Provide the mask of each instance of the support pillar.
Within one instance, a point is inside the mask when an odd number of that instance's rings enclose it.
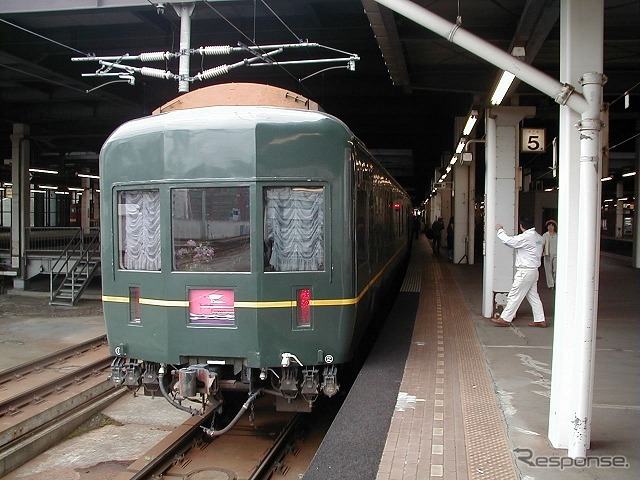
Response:
[[[453,214],[453,199],[454,193],[453,186],[453,182],[448,179],[445,183],[446,187],[438,192],[441,197],[441,206],[440,215],[443,219],[444,224],[445,228],[442,233],[442,245],[446,244],[445,243],[446,233],[446,228],[448,224],[450,218]]]
[[[191,16],[195,7],[195,3],[182,3],[174,6],[174,8],[181,21],[180,32],[180,37],[179,80],[179,85],[178,92],[183,93],[189,91],[189,83],[190,57],[191,21]]]
[[[83,234],[88,234],[90,230],[90,210],[92,190],[91,187],[91,179],[83,177],[81,180],[83,191],[80,200],[80,224]]]
[[[467,219],[468,223],[467,228],[466,248],[467,256],[467,262],[470,266],[475,264],[475,238],[476,216],[476,197],[476,164],[475,145],[470,148],[474,158],[468,168],[469,185],[468,208]]]
[[[595,143],[594,130],[599,108],[602,103],[598,93],[601,89],[601,85],[596,88],[583,88],[591,106],[586,114],[595,118],[588,119],[565,106],[560,107],[559,191],[558,200],[558,253],[551,389],[549,423],[549,439],[554,448],[568,448],[570,458],[584,457],[590,441],[590,430],[593,370],[595,351],[595,333],[599,259],[600,178],[599,145],[585,146],[586,142]],[[585,72],[602,72],[604,11],[603,0],[566,0],[561,3],[560,21],[561,25],[561,51],[560,81],[579,86]],[[575,238],[582,239],[576,246]],[[580,139],[589,136],[586,141]]]
[[[453,264],[464,263],[469,263],[468,244],[469,233],[468,230],[469,223],[468,219],[469,211],[470,194],[469,189],[469,167],[458,162],[454,165],[454,208],[453,212],[454,222],[454,237],[453,260]],[[445,218],[445,226],[448,226],[449,219]]]
[[[11,136],[12,148],[11,164],[12,180],[11,225],[11,268],[17,270],[17,275],[14,279],[14,288],[21,289],[26,288],[28,278],[26,266],[27,252],[29,241],[30,213],[29,167],[30,161],[30,141],[28,137],[30,133],[30,126],[23,124],[14,124]]]
[[[640,268],[640,210],[638,202],[640,191],[640,137],[636,137],[635,148],[635,170],[636,172],[634,186],[634,194],[635,200],[633,219],[633,234],[632,257],[632,265],[636,268]],[[640,120],[637,124],[637,128],[640,128]]]
[[[487,170],[485,176],[485,260],[483,268],[483,316],[489,318],[499,313],[506,304],[506,295],[512,284],[514,269],[514,250],[502,244],[497,238],[495,232],[495,223],[502,223],[509,235],[518,234],[518,227],[519,162],[519,123],[524,117],[535,115],[535,107],[503,107],[499,106],[486,110],[486,160]]]

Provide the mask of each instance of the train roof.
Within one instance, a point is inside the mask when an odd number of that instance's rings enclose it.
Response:
[[[234,105],[239,106],[269,106],[318,111],[323,111],[317,103],[302,95],[282,88],[265,84],[247,83],[224,83],[196,89],[175,98],[153,111],[153,115],[170,111],[210,106]]]
[[[103,146],[103,150],[112,141],[162,131],[191,130],[195,132],[216,129],[224,129],[228,130],[254,128],[257,124],[305,124],[327,120],[339,125],[344,129],[346,138],[353,139],[354,135],[345,123],[337,118],[324,112],[268,106],[223,106],[202,107],[171,111],[132,120],[120,126],[112,133]]]

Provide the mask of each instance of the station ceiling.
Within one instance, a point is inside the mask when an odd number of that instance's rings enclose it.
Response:
[[[325,111],[343,120],[370,149],[390,152],[385,164],[418,202],[427,196],[436,171],[455,147],[454,121],[475,106],[483,108],[500,72],[487,62],[372,0],[193,0],[190,48],[217,45],[248,47],[281,44],[317,43],[327,48],[295,49],[291,59],[317,59],[356,54],[355,71],[348,70],[345,63],[250,67],[238,67],[219,77],[189,83],[190,90],[222,82],[256,82],[281,86],[317,101]],[[182,0],[166,1],[161,9],[156,0],[1,0],[0,5],[0,147],[4,160],[11,157],[10,137],[14,123],[28,123],[32,135],[32,166],[59,170],[59,180],[71,184],[79,170],[97,171],[97,155],[104,140],[122,122],[145,115],[180,94],[177,81],[133,74],[134,84],[111,77],[87,77],[101,67],[95,62],[72,62],[72,57],[136,55],[147,52],[179,52],[181,21],[174,8],[181,8]],[[463,28],[509,52],[516,46],[525,46],[525,61],[558,79],[559,75],[559,0],[415,0],[418,4],[450,22],[460,21]],[[640,116],[640,3],[636,0],[605,0],[604,72],[609,80],[604,88],[606,101],[611,103],[610,142],[621,158],[632,158]],[[536,106],[536,119],[527,120],[531,126],[549,128],[548,139],[556,135],[559,108],[551,99],[518,82],[505,103]],[[234,64],[254,55],[244,49],[226,57],[193,55],[190,64],[190,75],[225,64]],[[546,182],[552,154],[548,151],[525,160]],[[177,58],[153,63],[129,61],[127,65],[179,72]],[[0,164],[0,181],[10,181],[10,167]],[[624,169],[632,159],[614,163]],[[287,51],[276,60],[289,60]]]

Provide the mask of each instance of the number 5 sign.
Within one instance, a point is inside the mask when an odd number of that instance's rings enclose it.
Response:
[[[523,128],[522,130],[521,151],[524,152],[545,152],[545,129]]]

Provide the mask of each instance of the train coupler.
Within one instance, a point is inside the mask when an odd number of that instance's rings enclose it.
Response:
[[[206,395],[215,395],[218,391],[218,374],[210,370],[204,365],[195,365],[179,369],[177,373],[178,379],[175,389],[177,389],[180,395],[185,398],[193,397],[198,393]]]

